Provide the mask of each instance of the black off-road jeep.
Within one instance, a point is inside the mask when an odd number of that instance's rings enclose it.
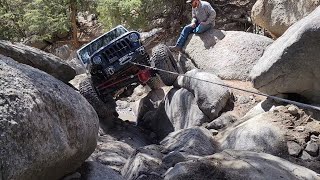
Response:
[[[168,47],[162,44],[158,45],[153,49],[151,59],[142,44],[140,34],[135,31],[129,31],[122,26],[118,26],[90,42],[77,51],[78,58],[86,68],[88,77],[80,83],[80,92],[89,102],[95,109],[100,118],[107,118],[112,114],[116,114],[115,109],[115,99],[131,95],[135,87],[141,84],[148,84],[151,88],[158,83],[157,77],[161,79],[165,85],[172,85],[178,75],[176,75],[154,70],[133,64],[133,62],[170,71],[177,72],[177,65]]]

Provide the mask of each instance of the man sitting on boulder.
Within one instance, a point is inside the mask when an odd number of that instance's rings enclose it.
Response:
[[[170,49],[174,51],[181,51],[183,46],[184,46],[189,34],[194,33],[202,33],[206,31],[215,25],[216,12],[208,2],[199,0],[187,0],[186,2],[191,4],[192,8],[192,19],[191,24],[185,26],[182,31],[179,38],[178,39],[175,46],[170,46]]]

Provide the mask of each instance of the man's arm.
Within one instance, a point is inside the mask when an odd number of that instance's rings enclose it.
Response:
[[[215,20],[216,16],[216,12],[210,4],[208,3],[209,4],[205,6],[205,10],[209,16],[207,19],[204,23],[207,24],[212,23],[214,25]]]

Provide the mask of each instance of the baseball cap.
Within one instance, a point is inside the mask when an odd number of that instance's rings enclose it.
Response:
[[[187,0],[186,3],[192,3],[193,0]]]

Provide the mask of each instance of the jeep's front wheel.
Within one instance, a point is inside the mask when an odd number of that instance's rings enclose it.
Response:
[[[113,119],[116,112],[115,105],[114,107],[115,102],[109,102],[107,103],[103,102],[94,88],[91,80],[89,77],[87,77],[80,83],[79,88],[79,90],[80,94],[86,98],[89,103],[90,103],[97,113],[98,116],[100,120],[100,122],[103,122],[107,124],[111,125]]]
[[[161,44],[153,48],[152,53],[151,61],[151,65],[155,67],[156,68],[175,73],[179,72],[178,71],[178,67],[176,62],[171,52],[167,46],[163,44]],[[174,74],[158,70],[157,74],[158,74],[165,85],[170,86],[174,83],[178,76],[177,74]]]

